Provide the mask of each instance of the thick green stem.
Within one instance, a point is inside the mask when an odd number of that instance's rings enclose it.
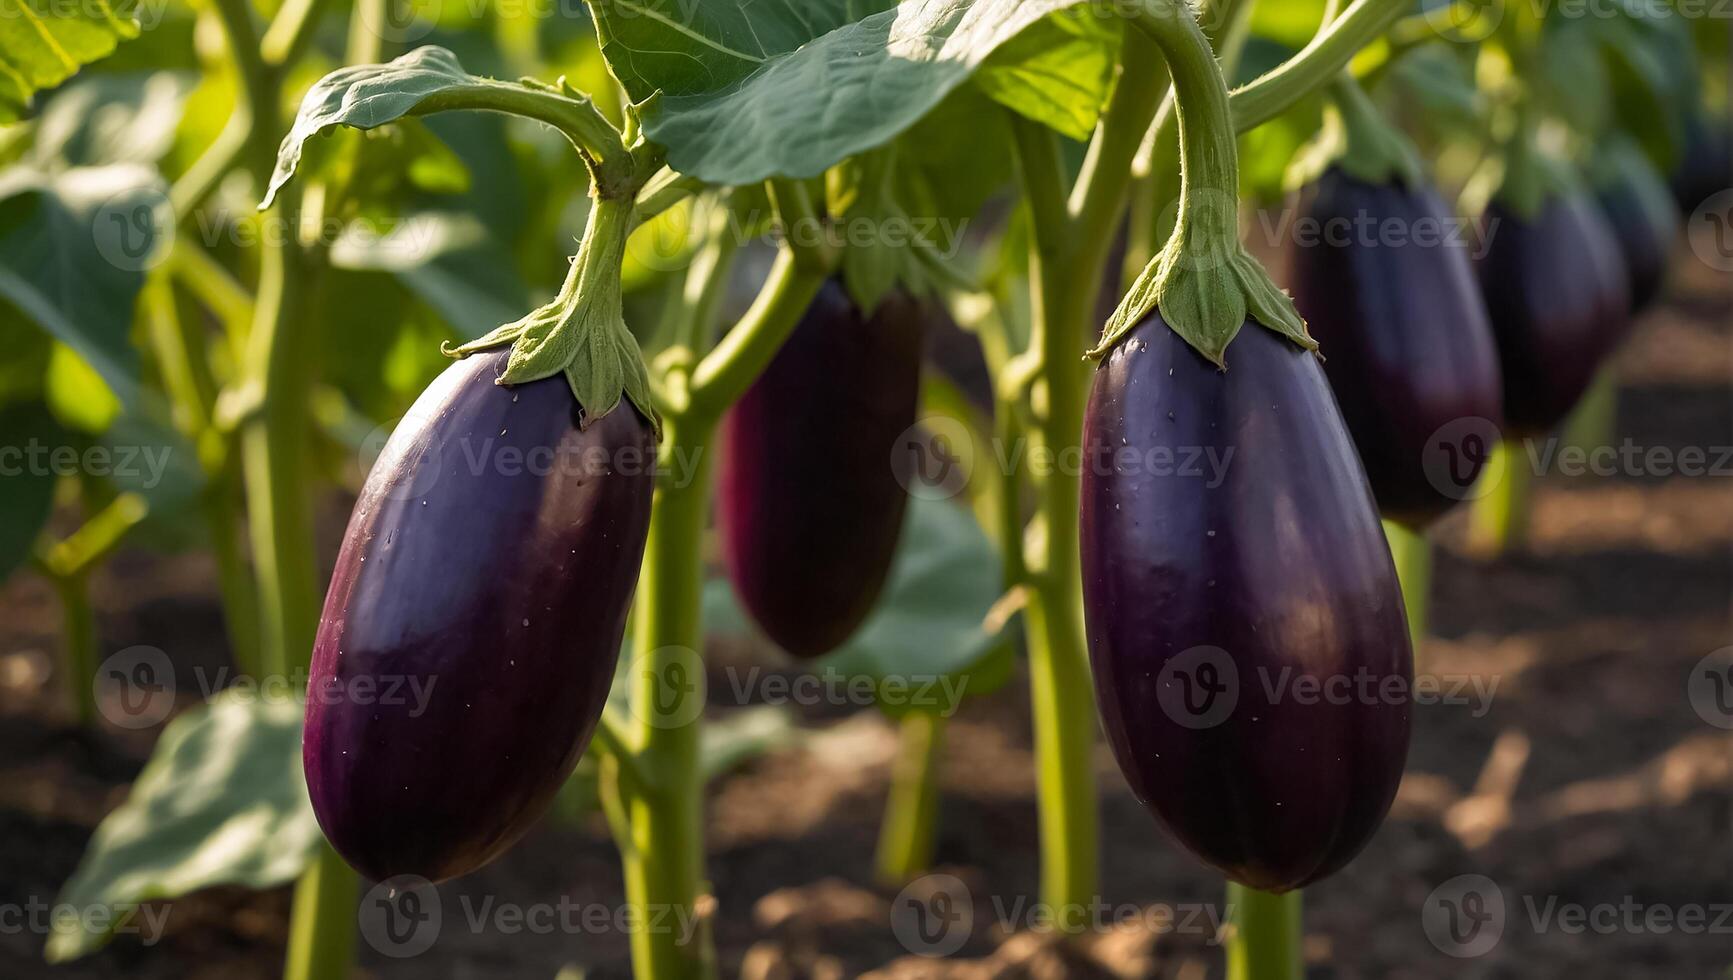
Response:
[[[65,683],[70,695],[76,721],[81,728],[90,729],[97,725],[98,713],[94,687],[98,655],[98,644],[94,611],[89,599],[88,577],[84,572],[53,579],[61,605]]]
[[[1397,522],[1386,520],[1383,525],[1402,592],[1414,654],[1419,657],[1423,641],[1428,632],[1432,560],[1432,545],[1424,533],[1413,530]]]
[[[1056,925],[1065,931],[1080,929],[1098,890],[1098,807],[1094,775],[1095,707],[1084,641],[1078,545],[1079,475],[1056,466],[1031,474],[1038,492],[1037,536],[1025,553],[1032,589],[1025,613],[1037,776],[1037,800],[1041,854],[1041,900],[1054,912]],[[1079,357],[1099,275],[1083,282],[1070,277],[1066,261],[1075,232],[1065,221],[1056,142],[1051,131],[1014,117],[1020,171],[1036,222],[1031,262],[1032,346],[1041,363],[1046,402],[1030,442],[1056,460],[1080,444],[1088,367]]]
[[[1356,53],[1385,31],[1411,5],[1409,0],[1357,0],[1342,15],[1331,20],[1302,51],[1276,68],[1233,92],[1230,100],[1234,131],[1244,132],[1270,120],[1313,92],[1330,83],[1338,72],[1346,66]]]
[[[1589,389],[1573,410],[1565,425],[1564,442],[1568,445],[1590,452],[1613,445],[1616,434],[1618,409],[1618,382],[1616,370],[1610,366],[1602,369]]]
[[[664,481],[657,489],[640,581],[631,655],[634,667],[632,705],[638,723],[636,767],[649,775],[646,780],[621,779],[619,790],[631,839],[620,841],[627,897],[639,918],[631,939],[635,975],[642,980],[684,980],[714,975],[714,956],[710,950],[702,816],[703,786],[699,764],[701,727],[704,702],[701,547],[707,514],[713,422],[690,418],[669,418],[664,429],[665,442],[699,462],[688,482]]]
[[[911,711],[902,718],[899,727],[899,752],[895,763],[875,858],[876,876],[881,884],[894,888],[927,871],[935,851],[938,804],[938,772],[946,720],[936,712]]]
[[[1227,891],[1227,902],[1233,929],[1229,932],[1226,947],[1228,980],[1298,980],[1302,975],[1302,904],[1300,891],[1292,891],[1279,895],[1259,891],[1231,882]]]
[[[342,980],[350,974],[355,942],[355,911],[359,893],[359,879],[327,842],[322,847],[313,865],[298,882],[293,899],[288,952],[282,980]]]
[[[1468,546],[1471,552],[1484,557],[1496,557],[1524,538],[1527,521],[1529,475],[1524,447],[1520,442],[1505,440],[1498,445],[1482,471],[1480,479],[1490,490],[1472,501]]]

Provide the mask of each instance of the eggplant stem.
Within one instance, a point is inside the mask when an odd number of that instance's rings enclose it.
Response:
[[[1277,895],[1230,882],[1227,891],[1228,917],[1233,926],[1226,940],[1227,980],[1298,980],[1303,975],[1301,946],[1303,937],[1301,893],[1297,890]]]
[[[898,887],[923,873],[930,867],[935,849],[939,798],[938,773],[942,752],[946,720],[935,711],[910,711],[899,722],[899,746],[875,857],[876,877],[883,886]]]

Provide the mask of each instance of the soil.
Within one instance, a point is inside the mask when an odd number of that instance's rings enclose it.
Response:
[[[1733,589],[1733,462],[1718,475],[1546,476],[1536,484],[1528,538],[1501,558],[1469,556],[1460,513],[1439,526],[1432,635],[1420,653],[1421,670],[1445,685],[1476,680],[1493,694],[1419,706],[1407,776],[1389,820],[1357,861],[1305,894],[1305,953],[1309,978],[1725,977],[1733,955],[1733,870],[1728,736],[1694,711],[1685,686],[1695,664],[1728,642]],[[1212,923],[1224,896],[1220,880],[1170,844],[1128,792],[1103,747],[1096,760],[1101,788],[1104,925],[1084,942],[1062,946],[1037,927],[1037,842],[1026,696],[1016,679],[995,694],[969,699],[946,733],[936,869],[967,891],[975,926],[951,959],[914,957],[891,927],[891,890],[873,885],[873,849],[897,735],[879,714],[800,708],[803,743],[752,761],[713,784],[708,803],[709,867],[716,899],[713,922],[723,974],[748,978],[1220,977],[1224,961]],[[0,908],[52,901],[100,818],[124,798],[158,731],[80,733],[70,724],[54,667],[59,608],[45,583],[21,573],[0,592]],[[385,979],[628,976],[626,938],[618,929],[518,930],[497,917],[471,928],[470,914],[562,901],[613,912],[622,892],[615,851],[598,816],[550,818],[495,865],[439,889],[446,923],[430,952],[395,960],[363,945],[357,974]],[[1674,290],[1621,352],[1618,436],[1642,447],[1733,447],[1733,341],[1727,282],[1685,254]],[[287,888],[259,895],[225,888],[173,901],[167,934],[153,947],[125,937],[87,959],[51,969],[40,959],[44,936],[0,920],[0,978],[243,978],[279,976],[289,909]],[[103,651],[145,642],[169,652],[179,671],[227,662],[211,567],[202,557],[123,553],[95,583]],[[1468,873],[1492,878],[1505,900],[1504,931],[1488,952],[1456,959],[1429,939],[1422,913],[1435,889]],[[719,648],[711,669],[766,660],[764,650]],[[345,508],[335,500],[321,535],[333,547]],[[1680,917],[1677,928],[1658,929],[1658,914]]]

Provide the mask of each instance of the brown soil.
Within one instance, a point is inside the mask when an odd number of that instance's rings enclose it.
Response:
[[[1421,654],[1423,672],[1498,683],[1488,711],[1448,703],[1418,707],[1408,774],[1391,817],[1362,857],[1305,896],[1309,977],[1723,977],[1733,959],[1733,919],[1716,921],[1732,899],[1728,739],[1691,709],[1685,680],[1703,656],[1729,643],[1733,493],[1732,473],[1701,477],[1549,477],[1537,485],[1530,537],[1519,551],[1490,562],[1465,556],[1460,515],[1440,527],[1432,637]],[[1164,840],[1101,751],[1104,903],[1127,922],[1069,946],[999,920],[1038,890],[1027,699],[1018,683],[969,702],[949,727],[937,864],[968,887],[977,927],[951,961],[912,957],[890,929],[888,892],[872,885],[872,856],[895,731],[875,713],[806,712],[801,723],[818,734],[799,748],[760,759],[712,787],[708,821],[716,932],[724,974],[753,978],[1209,977],[1221,975],[1221,949],[1195,916],[1220,906],[1221,881]],[[53,665],[59,614],[50,590],[22,574],[0,592],[0,906],[53,900],[101,816],[122,800],[156,732],[80,734],[68,725]],[[379,978],[552,977],[571,966],[597,977],[627,976],[625,937],[616,931],[511,934],[499,927],[468,928],[463,903],[619,905],[621,885],[614,849],[597,817],[570,823],[550,819],[497,864],[440,890],[447,925],[430,953],[399,961],[362,949],[361,971]],[[1733,377],[1727,284],[1684,255],[1674,297],[1647,319],[1622,356],[1619,434],[1645,446],[1733,446]],[[288,890],[258,895],[222,889],[173,902],[168,935],[152,948],[124,938],[86,960],[53,969],[41,963],[42,935],[0,925],[0,977],[244,978],[278,976],[287,924]],[[102,576],[97,595],[104,651],[145,642],[170,652],[179,670],[226,660],[210,567],[202,558],[127,554]],[[1495,879],[1508,905],[1504,936],[1490,952],[1469,961],[1445,956],[1422,931],[1421,908],[1434,887],[1469,872]],[[1657,933],[1627,926],[1576,933],[1534,920],[1549,904],[1708,910],[1710,928]],[[719,662],[754,657],[753,651],[717,650]]]

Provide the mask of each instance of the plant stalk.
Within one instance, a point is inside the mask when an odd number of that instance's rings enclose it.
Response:
[[[701,728],[704,703],[701,546],[708,510],[713,421],[673,416],[665,421],[664,441],[699,460],[690,480],[683,484],[667,480],[657,487],[641,573],[632,649],[632,711],[638,723],[636,764],[649,780],[622,779],[619,786],[630,839],[621,843],[627,899],[640,917],[631,942],[635,975],[643,980],[682,980],[714,976],[714,954],[710,951],[709,902],[704,881],[703,786],[699,765]]]
[[[944,739],[946,720],[935,711],[909,711],[899,722],[899,752],[895,763],[875,858],[876,877],[882,886],[897,887],[920,875],[930,867],[935,849],[938,803],[938,772]]]
[[[1413,651],[1418,660],[1424,639],[1428,633],[1432,560],[1432,544],[1425,534],[1411,529],[1397,522],[1386,520],[1383,524],[1402,593]]]
[[[1527,530],[1529,475],[1524,459],[1525,449],[1521,442],[1506,439],[1497,445],[1482,471],[1480,479],[1490,489],[1473,500],[1471,509],[1468,548],[1470,552],[1484,558],[1497,557],[1522,540]]]
[[[88,575],[80,572],[52,578],[62,610],[65,677],[76,721],[80,728],[88,730],[97,727],[99,714],[95,694],[98,646],[94,609],[89,598]]]
[[[292,904],[290,933],[283,980],[342,980],[349,975],[353,959],[355,940],[355,911],[359,897],[359,878],[326,841],[322,846],[311,867],[297,883]]]
[[[1302,976],[1302,924],[1301,893],[1297,890],[1278,895],[1256,890],[1230,882],[1226,893],[1230,921],[1234,924],[1226,942],[1227,980],[1299,980]]]

